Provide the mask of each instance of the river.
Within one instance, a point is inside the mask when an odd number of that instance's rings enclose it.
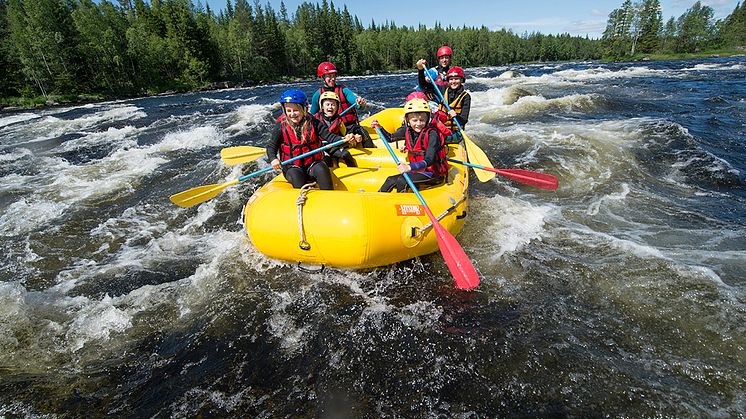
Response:
[[[279,107],[274,103],[282,90],[295,86],[311,94],[318,81],[174,95],[0,114],[0,233],[5,251],[0,256],[0,416],[153,416],[484,417],[509,416],[744,417],[746,410],[746,57],[626,63],[573,62],[465,69],[473,105],[467,132],[497,166],[553,173],[561,184],[555,192],[532,188],[500,177],[483,184],[471,175],[469,219],[457,238],[482,277],[477,291],[458,291],[440,254],[366,271],[327,270],[314,275],[257,253],[244,233],[240,215],[243,202],[271,176],[255,177],[198,206],[184,210],[170,203],[169,195],[200,185],[225,182],[268,165],[265,158],[243,166],[225,166],[218,157],[221,148],[237,145],[264,145]],[[401,104],[417,80],[413,72],[339,79],[370,102],[366,114]]]

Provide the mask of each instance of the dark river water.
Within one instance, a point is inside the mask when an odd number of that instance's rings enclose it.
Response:
[[[612,64],[590,62],[467,69],[467,86],[473,96],[469,137],[489,155],[495,167],[527,169],[555,174],[561,182],[556,192],[536,189],[499,177],[482,184],[472,175],[469,217],[457,239],[482,276],[481,286],[474,292],[458,291],[440,254],[366,271],[327,270],[315,275],[257,253],[242,229],[241,206],[271,175],[253,178],[196,207],[181,209],[168,201],[171,194],[204,184],[225,182],[268,165],[265,158],[243,166],[225,166],[218,157],[221,148],[243,144],[263,146],[279,109],[274,102],[282,90],[297,86],[310,95],[318,82],[177,95],[0,114],[0,381],[0,416],[71,416],[416,417],[589,416],[744,417],[746,408],[746,57]],[[371,103],[366,114],[400,104],[417,79],[415,73],[340,79]]]

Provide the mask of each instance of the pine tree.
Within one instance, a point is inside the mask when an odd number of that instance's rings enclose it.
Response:
[[[662,15],[661,6],[659,0],[644,0],[640,12],[640,37],[638,43],[639,44],[638,51],[644,53],[651,53],[657,50],[659,46],[662,27]]]

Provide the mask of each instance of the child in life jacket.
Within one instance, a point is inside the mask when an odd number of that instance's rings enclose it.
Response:
[[[447,145],[450,137],[451,139],[454,134],[445,124],[447,122],[448,118],[447,114],[439,109],[435,103],[429,101],[427,95],[421,91],[414,91],[406,95],[405,104],[413,99],[420,99],[428,101],[431,112],[431,122],[435,127],[443,136]],[[404,120],[401,127],[405,127],[408,123]],[[457,141],[453,142],[457,144],[460,140],[460,135]]]
[[[347,129],[338,112],[339,108],[339,98],[335,92],[328,91],[320,94],[320,109],[314,116],[324,124],[331,133],[341,136],[347,135]],[[357,164],[347,148],[351,143],[344,144],[326,151],[325,161],[329,167],[332,167],[335,159],[337,161],[342,160],[347,167],[357,167]],[[362,136],[353,134],[356,141],[362,141]]]
[[[333,190],[333,185],[330,168],[325,164],[323,151],[319,152],[282,166],[281,162],[322,147],[322,139],[332,144],[344,138],[331,133],[325,125],[306,111],[307,98],[301,90],[291,89],[284,92],[281,96],[279,102],[283,108],[283,114],[279,119],[272,133],[267,146],[267,155],[271,162],[272,167],[276,170],[282,170],[284,177],[296,188],[300,188],[304,185],[315,180],[321,190]],[[353,140],[352,134],[343,137],[348,141]]]
[[[339,99],[339,114],[348,131],[362,136],[363,140],[362,143],[364,148],[376,148],[367,132],[359,124],[357,109],[364,110],[366,105],[366,100],[358,96],[346,86],[336,82],[338,74],[335,66],[330,62],[323,62],[318,65],[317,72],[318,77],[322,79],[323,83],[322,87],[314,93],[312,97],[310,111],[313,115],[319,111],[320,105],[320,96],[325,92],[332,92],[336,93]]]
[[[439,109],[447,114],[449,118],[445,125],[454,133],[460,132],[459,125],[464,129],[469,117],[471,100],[470,94],[464,89],[465,75],[462,67],[451,67],[447,73],[447,84],[438,87],[442,94],[443,98],[450,108],[450,111],[443,102],[439,105]],[[426,94],[435,95],[439,97],[434,90],[433,86],[425,77],[426,62],[423,58],[417,61],[419,86]]]
[[[405,118],[407,126],[398,129],[392,135],[385,131],[380,125],[376,119],[371,120],[371,128],[379,128],[389,142],[403,139],[408,155],[409,164],[400,163],[398,167],[400,174],[388,177],[380,188],[378,192],[391,192],[394,188],[399,192],[407,191],[408,185],[402,173],[408,173],[410,178],[415,185],[429,186],[441,184],[446,180],[448,170],[447,155],[443,136],[432,123],[430,107],[424,99],[413,99],[405,104]]]

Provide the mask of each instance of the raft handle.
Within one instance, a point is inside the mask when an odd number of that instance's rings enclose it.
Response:
[[[312,269],[306,268],[302,266],[302,262],[298,262],[297,268],[301,271],[305,273],[315,274],[319,274],[323,272],[325,269],[325,265],[321,265],[319,269]]]
[[[465,211],[460,215],[458,215],[457,214],[456,219],[462,219],[466,218],[467,214],[467,212]]]

